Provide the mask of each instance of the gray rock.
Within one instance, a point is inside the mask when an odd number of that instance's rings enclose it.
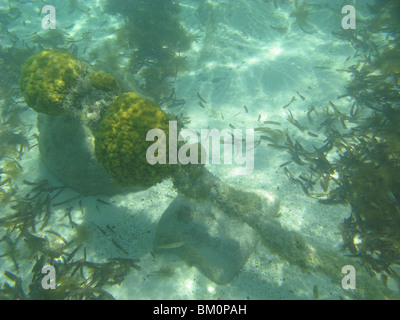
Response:
[[[204,275],[217,284],[227,284],[238,274],[252,253],[257,243],[257,237],[252,228],[245,223],[231,218],[207,201],[190,200],[183,195],[179,195],[166,210],[160,220],[158,225],[154,243],[154,252],[174,253],[200,270]]]
[[[42,114],[38,114],[37,123],[39,134],[39,146],[41,159],[46,166],[54,175],[57,178],[66,185],[79,192],[86,195],[93,195],[102,194],[109,195],[129,191],[136,191],[136,189],[126,188],[121,187],[115,184],[100,164],[96,160],[94,153],[94,137],[88,128],[82,124],[82,119],[76,116],[65,114],[55,117]]]

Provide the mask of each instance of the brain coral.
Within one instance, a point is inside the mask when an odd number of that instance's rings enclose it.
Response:
[[[43,51],[28,58],[23,67],[21,77],[19,82],[22,93],[28,106],[38,112],[55,116],[61,114],[63,110],[62,106],[64,99],[83,71],[82,65],[75,56],[67,52],[58,50],[52,51]]]
[[[137,93],[125,93],[115,98],[107,110],[101,122],[95,137],[95,154],[97,159],[103,166],[116,183],[124,186],[145,187],[149,187],[161,181],[170,174],[170,166],[166,164],[149,164],[146,158],[146,152],[149,146],[153,144],[153,141],[146,141],[146,136],[149,130],[157,128],[163,130],[166,135],[168,142],[168,120],[165,114],[157,104],[136,94]],[[166,144],[164,150],[167,154]]]

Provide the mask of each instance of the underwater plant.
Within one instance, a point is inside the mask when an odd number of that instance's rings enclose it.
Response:
[[[399,101],[400,89],[398,82],[398,59],[399,53],[397,41],[390,41],[380,47],[374,44],[371,50],[364,50],[361,62],[345,71],[353,75],[346,87],[346,93],[337,99],[348,98],[348,115],[340,111],[333,102],[329,101],[330,106],[326,110],[325,119],[320,126],[327,137],[325,145],[311,152],[298,148],[297,153],[303,162],[293,161],[303,166],[308,163],[311,176],[309,181],[304,177],[298,179],[285,168],[285,173],[292,179],[300,184],[307,196],[318,198],[322,204],[346,204],[351,206],[352,213],[341,225],[344,248],[349,250],[353,256],[359,258],[369,273],[374,276],[378,274],[386,283],[390,277],[399,283],[400,277],[394,266],[400,264],[400,142],[398,138],[400,134],[400,105]],[[309,192],[318,180],[326,195]],[[360,49],[359,43],[352,38],[348,38],[356,50]],[[336,160],[328,160],[332,155],[339,156]],[[328,193],[330,180],[335,182]],[[295,150],[292,142],[288,147]],[[350,129],[346,122],[352,123]]]
[[[306,2],[302,1],[299,4],[299,1],[297,0],[295,2],[295,9],[290,13],[290,17],[294,18],[296,23],[300,28],[303,32],[311,34],[310,33],[312,32],[307,31],[307,27],[309,26],[308,20],[310,12],[310,9]]]
[[[125,23],[117,33],[118,44],[125,46],[130,53],[130,59],[128,70],[140,76],[144,81],[141,90],[148,96],[157,102],[170,95],[172,90],[170,82],[176,75],[186,69],[186,59],[180,54],[190,49],[193,38],[184,28],[180,22],[178,16],[180,9],[179,2],[171,0],[156,0],[152,1],[132,0],[128,1],[112,0],[108,0],[106,4],[107,12],[113,14],[119,14],[123,16]]]
[[[383,32],[398,33],[400,30],[400,3],[395,0],[382,0],[377,2],[373,5],[368,5],[373,15],[372,19],[367,21],[366,29],[371,32],[379,34],[379,33]]]
[[[72,207],[66,209],[65,220],[69,222],[72,231],[66,239],[59,233],[51,229],[50,221],[53,217],[55,207],[71,201],[71,199],[60,202],[54,199],[67,187],[63,186],[54,187],[46,180],[36,182],[24,180],[28,193],[24,195],[17,191],[14,195],[9,207],[13,212],[0,218],[0,231],[2,235],[0,242],[4,242],[5,250],[1,253],[0,258],[8,259],[13,263],[15,271],[5,271],[6,282],[0,284],[0,299],[36,300],[41,299],[72,300],[103,299],[115,299],[112,295],[106,291],[106,287],[117,285],[121,283],[132,269],[140,270],[139,259],[113,257],[101,262],[88,261],[85,244],[91,236],[85,223],[78,225],[72,221],[71,214]],[[42,283],[43,277],[42,268],[46,265],[54,266],[57,277],[57,285],[56,290],[43,290]],[[20,265],[27,260],[34,261],[30,281],[20,277],[21,271]],[[82,211],[82,204],[79,200],[79,205]],[[81,251],[81,257],[77,259]]]
[[[375,69],[377,69],[383,74],[387,76],[394,74],[398,76],[400,73],[400,43],[397,43],[397,46],[393,48],[388,48],[380,55],[376,59],[371,67]]]

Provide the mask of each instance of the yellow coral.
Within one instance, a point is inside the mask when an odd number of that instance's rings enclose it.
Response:
[[[67,52],[58,50],[52,51],[43,51],[28,58],[23,67],[21,77],[19,82],[22,93],[28,106],[38,112],[45,113],[49,115],[58,115],[63,112],[62,105],[64,99],[68,92],[75,84],[81,72],[81,63],[71,54]]]
[[[114,91],[118,92],[119,91],[119,87],[118,83],[115,78],[111,75],[106,73],[100,72],[96,72],[91,78],[91,82],[93,86],[97,89],[105,91]]]
[[[125,186],[149,187],[161,181],[170,174],[170,166],[166,164],[149,164],[146,158],[146,151],[154,142],[150,141],[146,141],[147,132],[152,129],[159,129],[163,130],[168,140],[168,120],[165,114],[156,103],[141,97],[132,92],[123,94],[115,98],[107,110],[96,134],[95,145],[95,154],[97,159],[105,168],[116,183]]]

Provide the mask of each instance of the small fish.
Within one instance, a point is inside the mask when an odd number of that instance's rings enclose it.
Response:
[[[176,242],[163,245],[157,247],[157,249],[173,249],[181,247],[184,245],[184,242],[178,241],[180,242]]]
[[[202,101],[200,102],[207,103],[208,103],[199,93],[198,91],[197,93],[197,97]]]
[[[35,259],[36,261],[36,262],[33,267],[31,272],[34,274],[39,273],[41,273],[42,268],[45,264],[45,257],[43,254],[39,259],[37,255]]]
[[[46,180],[39,181],[41,182],[36,183],[36,186],[30,190],[33,191],[31,192],[39,190],[39,195],[42,192],[44,187],[48,184],[48,180],[44,179]]]
[[[347,124],[346,126],[345,120],[349,119],[348,118],[347,116],[340,112],[332,101],[329,101],[330,105],[331,105],[335,112],[339,117],[342,125],[344,129],[347,129]]]
[[[343,128],[346,129],[348,128],[343,117],[340,117],[340,120]]]
[[[74,207],[70,207],[66,209],[66,214],[72,227],[76,227],[78,226],[72,219],[72,215],[71,217],[72,208]]]
[[[42,229],[46,226],[47,226],[49,219],[50,219],[51,211],[50,207],[51,203],[51,199],[49,194],[47,194],[46,198],[42,204],[44,205],[45,209],[45,214],[43,220],[43,222],[41,228]]]
[[[112,243],[120,250],[124,253],[127,254],[129,253],[121,247],[114,239],[112,239]]]
[[[12,273],[8,271],[6,271],[5,270],[4,275],[12,281],[15,282],[21,279],[21,278]]]
[[[88,31],[82,34],[82,38],[90,37],[90,36],[92,32],[93,31]]]
[[[6,180],[0,181],[0,186],[2,186],[6,184],[12,180],[9,178],[4,179]]]
[[[297,91],[297,93],[302,100],[303,101],[307,99],[303,96]]]
[[[313,121],[311,117],[311,113],[315,110],[315,106],[312,105],[308,110],[307,115],[307,117],[310,123],[314,122]]]
[[[271,143],[269,143],[268,146],[271,147],[278,149],[285,149],[289,148],[287,146],[283,146]],[[262,136],[259,138],[263,139],[264,137]]]
[[[79,195],[68,199],[61,202],[55,203],[54,202],[53,207],[59,206],[64,204],[75,200],[81,197],[81,195]]]
[[[298,121],[294,119],[293,115],[289,109],[289,112],[288,121],[296,127],[303,132],[305,131],[305,129]]]
[[[293,162],[293,160],[290,160],[286,162],[281,164],[280,167],[285,167],[289,164]]]
[[[244,105],[245,112],[248,113],[248,107],[247,109],[246,105]]]
[[[235,126],[234,126],[231,124],[229,124],[230,128],[235,129],[236,129]]]
[[[11,160],[21,171],[23,168],[15,159],[11,159]]]
[[[270,130],[270,129],[262,127],[257,127],[259,128],[255,128],[254,131],[257,132],[269,132]]]
[[[307,132],[309,136],[314,137],[319,137],[319,135],[313,133],[309,131]]]
[[[354,102],[354,103],[351,108],[350,112],[350,116],[353,117],[354,117],[358,114],[359,108],[359,106],[357,102]]]
[[[281,123],[274,121],[264,121],[264,124],[275,125],[280,126],[281,124]]]
[[[290,106],[294,101],[298,101],[297,100],[295,96],[293,96],[291,101],[286,105],[281,108],[286,108]]]
[[[66,245],[68,244],[67,240],[62,236],[58,233],[54,231],[50,230],[47,230],[46,232],[54,235]]]
[[[91,224],[92,224],[104,235],[106,235],[107,234],[105,230],[101,228],[97,225],[95,223],[91,222]]]
[[[111,205],[111,204],[105,201],[98,198],[97,197],[96,201],[103,204],[107,205]]]
[[[117,262],[122,265],[126,265],[127,266],[132,267],[139,271],[140,269],[141,271],[141,267],[138,265],[136,264],[140,262],[140,259],[122,258],[111,258],[107,260],[109,261],[113,261]]]
[[[66,262],[68,262],[74,257],[77,252],[82,246],[82,244],[81,244],[75,248],[68,256],[66,260]]]
[[[279,32],[283,34],[283,33],[287,33],[288,29],[288,27],[286,26],[274,26],[271,24],[270,23],[270,28]]]
[[[310,196],[310,194],[307,187],[305,186],[303,182],[298,179],[295,180],[300,184],[300,185],[304,193],[308,196]]]
[[[289,178],[293,178],[293,175],[292,174],[287,167],[284,167],[284,169],[285,175],[289,177]]]
[[[199,101],[200,108],[201,106],[204,110],[205,108],[205,107],[201,101]]]
[[[39,145],[37,144],[39,143],[37,143],[33,145],[28,148],[29,151],[33,148]]]

